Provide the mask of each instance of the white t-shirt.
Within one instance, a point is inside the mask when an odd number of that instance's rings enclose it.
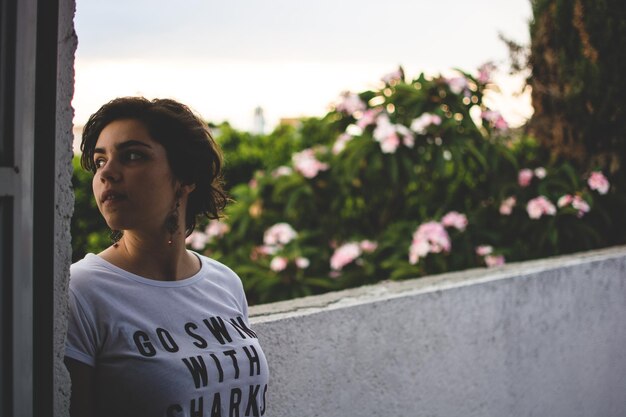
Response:
[[[249,327],[246,301],[240,278],[223,264],[200,255],[201,269],[196,275],[180,281],[158,281],[132,274],[93,254],[88,254],[84,259],[72,265],[70,283],[70,314],[65,356],[95,367],[96,377],[96,407],[100,416],[123,417],[261,416],[265,414],[265,402],[269,372],[266,360],[255,333]]]

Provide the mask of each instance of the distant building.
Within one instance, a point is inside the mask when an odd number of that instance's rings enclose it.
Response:
[[[279,125],[285,125],[292,126],[297,128],[297,127],[301,126],[302,122],[301,123],[301,118],[291,117],[293,118],[281,118],[279,121]]]
[[[255,108],[254,112],[254,116],[252,133],[259,134],[263,134],[265,131],[265,120],[262,107],[261,108],[260,106]]]

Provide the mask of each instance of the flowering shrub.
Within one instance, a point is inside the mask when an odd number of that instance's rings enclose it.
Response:
[[[332,110],[323,119],[306,119],[299,128],[283,128],[265,137],[259,137],[256,146],[253,137],[241,136],[227,129],[225,162],[235,161],[248,176],[230,170],[230,191],[236,202],[228,207],[225,220],[210,222],[190,236],[187,245],[229,265],[242,277],[251,303],[272,301],[376,282],[383,279],[402,279],[473,267],[495,267],[511,262],[595,248],[610,243],[611,219],[606,208],[619,196],[602,172],[579,172],[567,162],[551,159],[533,140],[510,128],[500,113],[484,105],[483,94],[490,84],[491,65],[482,66],[476,75],[460,72],[451,77],[421,75],[409,80],[401,69],[384,76],[377,90],[343,93]],[[253,155],[254,165],[240,159],[237,147],[230,147],[237,137],[246,154]],[[277,153],[266,137],[276,139]]]
[[[596,229],[603,224],[601,209],[595,207],[595,198],[610,189],[601,173],[577,173],[569,164],[545,159],[532,139],[515,134],[499,112],[487,107],[482,100],[492,67],[483,67],[477,76],[460,72],[454,77],[427,77],[423,74],[409,81],[400,69],[383,77],[380,89],[358,93],[344,92],[333,110],[321,122],[327,126],[318,142],[294,154],[280,175],[256,174],[257,188],[237,187],[233,192],[239,203],[229,210],[229,221],[242,237],[262,236],[276,221],[285,221],[298,230],[297,238],[269,260],[260,255],[242,270],[254,270],[255,276],[242,274],[249,291],[262,293],[259,302],[283,297],[259,288],[280,288],[296,296],[372,282],[382,279],[400,279],[477,266],[495,267],[508,262],[598,247],[603,241]],[[220,253],[230,265],[250,263],[250,256],[236,258],[219,245],[207,249],[212,253]],[[307,258],[306,268],[299,268],[296,263],[299,256]],[[251,242],[249,248],[253,253],[258,243]],[[232,240],[227,238],[221,243],[226,246]]]

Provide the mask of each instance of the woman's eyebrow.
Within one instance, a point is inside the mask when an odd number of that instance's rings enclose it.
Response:
[[[151,148],[151,146],[147,143],[137,140],[129,140],[115,145],[116,150],[122,150],[130,147],[137,146],[141,146],[149,148]],[[99,153],[106,153],[104,148],[94,148],[94,154]]]

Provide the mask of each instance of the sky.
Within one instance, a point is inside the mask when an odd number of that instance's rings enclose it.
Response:
[[[158,0],[77,0],[75,25],[79,41],[75,64],[76,78],[74,101],[75,124],[80,125],[105,102],[120,96],[170,97],[190,105],[206,119],[216,123],[226,120],[239,129],[252,130],[254,109],[258,106],[263,108],[268,130],[282,118],[324,115],[342,91],[359,91],[377,86],[381,77],[402,65],[408,75],[445,73],[456,67],[471,72],[486,61],[505,64],[508,56],[506,47],[498,36],[499,32],[521,43],[529,43],[528,24],[531,17],[530,0],[317,0],[313,1],[279,0],[268,2],[249,0],[216,1],[212,0],[182,0],[178,2]],[[492,95],[490,105],[502,112],[512,125],[521,124],[532,112],[528,95],[517,96],[523,77],[512,78],[503,70],[496,78],[502,92]]]

